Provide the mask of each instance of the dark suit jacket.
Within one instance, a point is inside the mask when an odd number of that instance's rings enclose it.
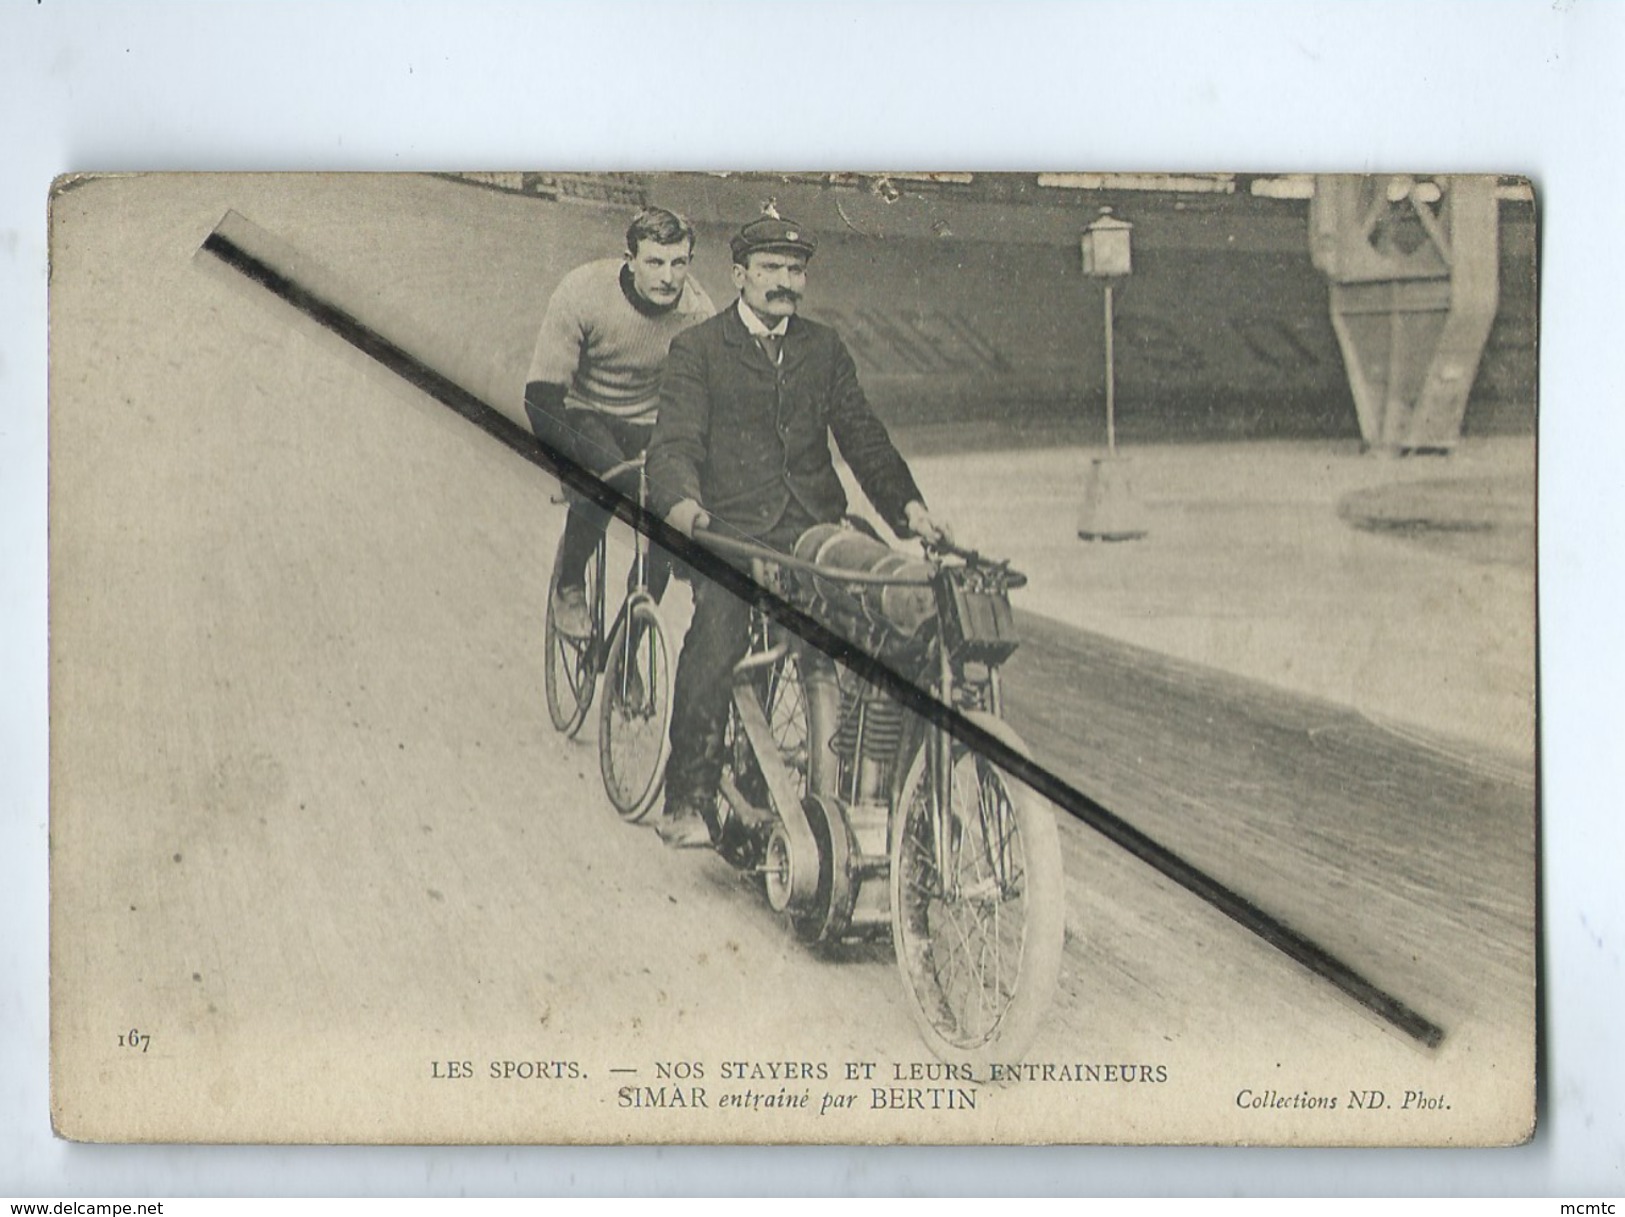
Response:
[[[848,504],[828,450],[830,434],[873,505],[894,529],[904,529],[903,508],[921,495],[906,464],[864,397],[850,353],[833,329],[795,315],[789,322],[777,368],[746,329],[734,305],[673,339],[662,378],[658,418],[646,460],[652,508],[663,515],[686,497],[699,501],[718,523],[758,537],[778,522],[793,497],[816,521],[837,521]]]

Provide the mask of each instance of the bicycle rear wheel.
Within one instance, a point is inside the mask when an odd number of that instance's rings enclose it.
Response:
[[[565,547],[562,536],[556,551],[548,587],[545,624],[544,686],[549,714],[555,729],[573,737],[585,721],[593,699],[597,670],[597,658],[594,637],[578,638],[564,633],[557,627],[554,608],[558,582],[559,560]],[[601,542],[586,565],[584,593],[597,630],[598,605],[601,594],[604,548]]]
[[[662,789],[668,752],[673,677],[665,631],[657,609],[649,600],[634,600],[609,642],[600,712],[599,749],[601,770],[608,796],[622,818],[630,822],[641,820],[654,805]]]
[[[932,805],[939,780],[929,761],[931,749],[922,744],[908,770],[893,820],[891,850],[892,927],[895,952],[911,1012],[930,1049],[943,1060],[984,1068],[989,1062],[1018,1060],[1031,1043],[1054,994],[1064,939],[1064,881],[1054,817],[1049,805],[958,741],[948,741],[951,752],[946,875],[939,870]],[[969,717],[1013,747],[1024,750],[1018,736],[1000,720],[976,712]]]

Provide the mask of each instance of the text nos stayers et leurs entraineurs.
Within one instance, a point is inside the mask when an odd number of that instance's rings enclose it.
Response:
[[[977,1110],[982,1086],[1032,1082],[1155,1085],[1169,1081],[1166,1065],[1131,1063],[996,1063],[979,1070],[968,1065],[939,1062],[809,1061],[657,1061],[642,1067],[612,1066],[590,1072],[579,1060],[461,1059],[429,1061],[429,1078],[450,1083],[491,1082],[549,1082],[569,1084],[600,1084],[598,1078],[608,1079],[607,1099],[619,1108],[632,1110],[797,1111],[819,1116],[852,1109],[967,1112]]]
[[[1162,1063],[1077,1063],[1025,1062],[995,1063],[981,1068],[944,1062],[669,1060],[642,1066],[609,1066],[591,1071],[578,1060],[492,1059],[479,1062],[466,1058],[430,1060],[427,1074],[432,1081],[452,1083],[557,1083],[604,1088],[602,1098],[620,1109],[648,1111],[787,1111],[819,1116],[855,1110],[972,1112],[991,1089],[1027,1085],[1162,1087],[1170,1081],[1170,1069]],[[1449,1112],[1451,1105],[1445,1095],[1418,1088],[1354,1088],[1342,1093],[1245,1087],[1228,1097],[1235,1107],[1251,1113],[1388,1112],[1414,1114]]]

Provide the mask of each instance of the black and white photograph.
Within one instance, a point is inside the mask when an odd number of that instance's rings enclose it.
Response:
[[[1537,821],[1536,448],[1540,346],[1535,183],[1515,172],[1121,172],[1063,167],[1019,171],[75,173],[49,197],[51,1122],[78,1141],[448,1144],[1127,1144],[1505,1147],[1536,1133]]]

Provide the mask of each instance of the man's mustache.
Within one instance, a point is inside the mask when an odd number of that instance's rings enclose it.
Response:
[[[802,294],[791,289],[785,288],[770,290],[767,294],[767,300],[778,300],[799,301]]]

